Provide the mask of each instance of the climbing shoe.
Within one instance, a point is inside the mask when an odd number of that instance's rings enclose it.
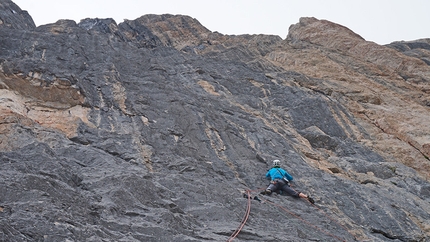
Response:
[[[313,198],[309,196],[307,198],[310,203],[314,204],[315,202]]]
[[[266,190],[261,192],[260,194],[265,195],[271,195],[272,191],[270,189],[266,189]]]

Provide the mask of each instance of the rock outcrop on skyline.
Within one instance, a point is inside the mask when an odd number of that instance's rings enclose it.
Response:
[[[192,17],[180,15],[148,15],[118,23],[111,19],[60,20],[54,23],[36,27],[29,13],[9,0],[0,2],[0,241],[227,241],[242,222],[247,208],[246,190],[262,201],[252,200],[248,220],[234,241],[430,241],[430,39],[394,42],[384,46],[366,40],[340,24],[305,16],[290,27],[288,35],[284,37],[265,35],[227,35],[209,30]],[[306,201],[282,195],[263,196],[258,193],[269,184],[264,176],[273,159],[278,159],[294,178],[293,187],[312,196],[316,202],[314,206]]]

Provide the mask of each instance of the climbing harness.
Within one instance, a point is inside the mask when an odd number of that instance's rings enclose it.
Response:
[[[284,174],[281,173],[279,169],[281,168],[277,168],[278,173],[282,176],[282,180],[288,185],[289,185],[290,181],[286,178]]]

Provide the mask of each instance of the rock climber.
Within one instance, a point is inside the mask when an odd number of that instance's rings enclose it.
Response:
[[[306,199],[313,204],[314,204],[314,199],[307,195],[303,193],[295,191],[294,189],[290,187],[290,183],[293,179],[293,177],[286,171],[280,167],[280,160],[274,160],[273,163],[273,167],[266,173],[266,177],[271,179],[270,185],[268,187],[265,191],[261,192],[261,194],[266,195],[271,195],[272,192],[277,192],[282,191],[294,197],[300,198],[304,198]]]

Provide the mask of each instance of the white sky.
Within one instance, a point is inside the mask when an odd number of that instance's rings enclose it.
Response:
[[[214,0],[210,1],[206,0],[12,0],[22,9],[28,11],[37,26],[49,23],[53,23],[60,19],[71,19],[77,22],[85,18],[113,18],[118,24],[125,19],[132,20],[146,14],[182,14],[195,18],[203,25],[211,31],[217,31],[223,34],[271,34],[278,35],[284,39],[287,35],[289,26],[298,22],[300,17],[314,17],[331,21],[347,27],[367,40],[382,44],[387,44],[394,41],[409,40],[414,40],[422,38],[430,38],[430,0],[424,0]]]

